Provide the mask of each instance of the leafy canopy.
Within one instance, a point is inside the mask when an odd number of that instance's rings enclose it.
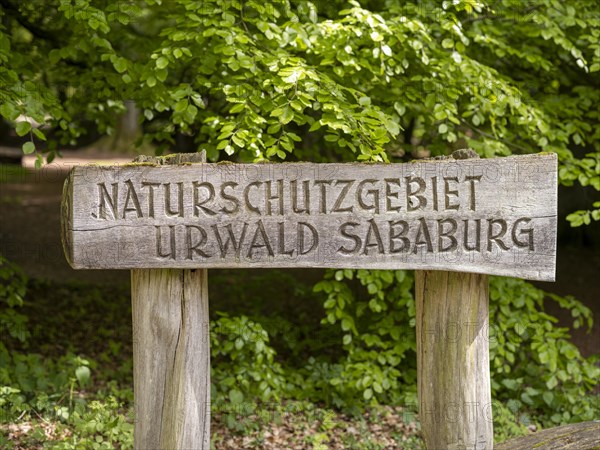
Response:
[[[13,121],[25,116],[48,127],[37,128],[22,120],[16,124],[16,133],[32,138],[22,149],[27,153],[36,151],[35,142],[51,137],[50,150],[75,141],[92,127],[103,133],[114,133],[116,116],[124,111],[127,99],[141,107],[145,138],[168,148],[180,132],[193,138],[195,149],[206,149],[211,160],[234,157],[244,161],[272,159],[389,161],[398,157],[448,153],[453,147],[470,146],[485,157],[546,151],[558,153],[561,184],[579,183],[600,189],[600,129],[598,121],[600,54],[600,13],[594,0],[578,0],[566,3],[550,0],[521,1],[511,0],[494,1],[456,0],[452,2],[328,1],[314,2],[211,0],[127,0],[116,2],[105,0],[0,0],[0,81],[3,118]]]

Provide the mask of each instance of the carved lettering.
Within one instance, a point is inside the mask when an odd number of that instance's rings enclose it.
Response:
[[[458,197],[458,190],[450,190],[450,182],[458,183],[458,177],[444,177],[444,201],[446,210],[459,210],[459,204],[450,204],[450,195]]]
[[[174,259],[176,258],[176,247],[175,230],[175,226],[172,225],[168,227],[169,229],[169,248],[167,252],[163,251],[162,245],[163,241],[162,235],[161,226],[155,226],[156,234],[156,256],[161,258]]]
[[[254,182],[249,183],[244,190],[244,199],[247,210],[260,215],[261,213],[260,209],[250,202],[250,189],[253,188],[258,188],[262,183],[258,181],[254,181]]]
[[[107,219],[107,205],[109,206],[113,219],[116,219],[118,216],[118,183],[112,183],[112,196],[109,194],[105,182],[101,183],[98,183],[99,195],[99,208],[98,217],[101,219]]]
[[[419,223],[413,249],[413,253],[416,254],[418,251],[419,246],[424,245],[426,246],[426,250],[429,254],[433,252],[433,248],[430,234],[425,218],[419,218]]]
[[[221,211],[227,214],[236,214],[239,210],[240,206],[240,202],[238,198],[232,195],[227,194],[225,191],[228,187],[234,189],[239,185],[235,182],[224,182],[221,186],[221,197],[225,200],[231,203],[232,206],[230,208],[224,207],[221,208]]]
[[[292,199],[292,209],[294,213],[299,214],[301,213],[310,214],[310,181],[306,180],[302,182],[303,188],[303,195],[304,199],[303,202],[303,207],[301,210],[298,206],[298,201],[297,180],[290,180],[290,187]]]
[[[269,256],[274,256],[273,250],[269,240],[268,234],[266,231],[262,220],[258,220],[257,227],[247,254],[248,258],[252,258],[254,249],[266,248]]]
[[[409,227],[408,223],[402,219],[397,221],[389,221],[389,247],[392,254],[401,252],[408,251],[410,246],[410,240],[406,237]],[[396,240],[400,240],[402,243],[400,247],[396,247]],[[400,230],[396,230],[396,226],[401,226]]]
[[[360,182],[357,189],[356,193],[357,201],[361,208],[368,211],[373,210],[375,214],[379,214],[379,189],[371,189],[367,190],[367,194],[363,195],[363,191],[367,183],[372,185],[378,182],[374,179],[368,179]],[[370,204],[365,203],[365,197],[366,195],[370,196],[371,200]]]
[[[400,179],[393,179],[385,178],[385,183],[386,191],[385,189],[386,203],[386,212],[391,212],[389,211],[398,212],[401,210],[401,206],[392,206],[392,198],[398,199],[399,195],[397,191],[392,193],[391,189],[391,185],[395,184],[400,188]]]
[[[185,228],[187,255],[187,260],[192,260],[194,255],[199,255],[204,258],[210,258],[211,255],[207,253],[199,248],[205,246],[208,240],[208,236],[206,232],[202,227],[194,225],[186,225]],[[200,239],[194,243],[193,240],[192,233],[195,229],[200,235]]]
[[[437,180],[437,176],[433,176],[431,180],[432,184],[432,197],[433,209],[434,211],[438,211],[438,206],[439,208],[438,201],[438,193]]]
[[[531,222],[531,218],[521,218],[516,220],[512,228],[512,240],[517,247],[527,248],[531,251],[534,251],[533,228],[522,229],[519,234],[528,236],[527,241],[522,241],[517,238],[517,231],[518,225],[522,223],[527,224]]]
[[[488,252],[492,252],[492,244],[495,242],[498,246],[500,248],[504,250],[508,250],[508,248],[504,242],[501,239],[507,231],[507,222],[503,219],[488,219],[488,241],[487,248]],[[494,231],[494,227],[495,223],[500,225],[500,229],[496,234]]]
[[[198,217],[201,209],[205,214],[213,216],[216,215],[216,212],[203,205],[210,202],[214,200],[215,194],[215,189],[212,183],[206,182],[199,183],[195,181],[193,182],[194,212],[194,216]],[[200,196],[199,189],[202,188],[207,191],[207,197],[200,202]]]
[[[211,229],[212,228],[216,238],[219,247],[220,253],[221,258],[225,258],[228,252],[229,247],[230,243],[237,259],[240,257],[241,248],[244,241],[248,224],[247,222],[244,222],[243,225],[239,240],[237,240],[234,232],[232,228],[232,224],[228,224],[223,227],[227,230],[228,236],[224,242],[217,225],[212,225]]]
[[[123,209],[123,219],[125,219],[127,212],[135,212],[138,218],[143,217],[142,211],[138,197],[132,182],[130,180],[126,180],[125,183],[127,187],[127,191]],[[129,206],[130,200],[133,204],[133,208]]]
[[[447,252],[455,250],[458,246],[458,242],[454,234],[456,232],[458,225],[456,220],[450,218],[438,220],[438,252]],[[443,245],[443,239],[445,238],[449,240],[449,244],[446,246]],[[444,224],[450,224],[450,229],[444,231]]]
[[[305,255],[311,252],[317,248],[319,244],[319,236],[316,228],[312,225],[306,222],[299,222],[297,226],[298,254],[301,255]],[[311,244],[307,247],[306,243],[305,230],[309,230],[311,237]]]
[[[332,180],[315,180],[314,183],[315,185],[320,186],[319,208],[320,212],[324,214],[327,213],[327,194],[326,187],[332,183]]]
[[[336,201],[333,207],[333,212],[352,212],[353,206],[349,206],[342,208],[341,206],[349,191],[353,184],[354,184],[355,180],[336,180],[336,186],[341,184],[344,186],[340,192]]]
[[[467,176],[466,175],[465,180],[469,182],[470,188],[470,196],[469,205],[471,210],[474,211],[476,210],[476,206],[475,185],[475,181],[476,181],[480,182],[482,177],[481,175],[478,176]]]
[[[365,240],[363,254],[367,255],[370,247],[376,247],[379,254],[384,254],[384,248],[380,233],[378,228],[374,220],[370,219],[368,222],[369,224]],[[375,239],[372,242],[372,236]]]
[[[171,183],[165,183],[163,184],[165,192],[164,194],[165,198],[165,214],[169,217],[184,217],[183,191],[183,182],[176,183],[177,187],[177,210],[172,210],[171,201]]]
[[[340,226],[340,234],[344,237],[354,242],[354,247],[350,248],[347,248],[343,246],[339,247],[337,251],[338,253],[347,254],[352,254],[357,253],[360,249],[362,241],[357,235],[351,234],[349,228],[351,227],[353,228],[359,226],[359,224],[355,222],[346,222]]]
[[[266,215],[272,215],[272,200],[278,200],[278,214],[281,215],[284,213],[284,208],[283,185],[283,180],[276,180],[277,186],[277,194],[273,194],[272,189],[273,181],[266,181],[265,184],[266,188],[265,205]]]
[[[141,185],[143,189],[144,187],[148,187],[148,218],[155,218],[155,213],[154,204],[155,206],[154,195],[155,189],[160,186],[160,183],[142,181]]]
[[[285,226],[284,222],[279,222],[278,225],[279,238],[278,241],[278,253],[281,254],[291,256],[294,254],[294,249],[285,250]]]
[[[470,246],[469,241],[469,220],[463,220],[464,226],[464,234],[463,241],[464,239],[463,245],[466,251],[475,251],[480,252],[481,244],[480,239],[481,241],[481,219],[475,219],[475,237],[474,242],[475,242],[474,246]]]
[[[406,190],[406,195],[407,211],[414,211],[425,208],[427,204],[427,200],[424,195],[420,195],[426,190],[426,184],[424,180],[420,177],[409,177],[411,176],[405,178]],[[412,183],[416,183],[418,187],[416,191],[413,191],[411,185]]]

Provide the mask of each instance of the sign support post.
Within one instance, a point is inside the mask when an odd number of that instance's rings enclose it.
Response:
[[[424,441],[429,449],[461,450],[467,448],[478,449],[493,449],[493,423],[489,359],[489,289],[488,274],[425,270],[415,270],[416,317],[417,377],[419,404],[419,417]],[[463,152],[459,157],[452,155],[457,159],[468,159],[471,155]]]
[[[493,427],[491,403],[488,334],[488,276],[483,274],[441,271],[416,271],[415,283],[416,295],[417,376],[419,402],[419,416],[422,432],[427,448],[457,450],[468,448],[473,449],[491,449],[493,444]]]
[[[192,448],[202,450],[210,450],[210,353],[208,279],[207,269],[131,269],[135,422],[134,439],[136,449],[158,448],[163,449]],[[187,155],[183,154],[165,160],[169,164],[206,162],[205,152]],[[145,162],[157,161],[152,159],[141,159]]]
[[[191,448],[205,450],[210,449],[210,360],[208,314],[208,289],[206,269],[137,269],[131,271],[134,354],[133,364],[134,370],[135,425],[134,440],[136,449],[158,448],[163,449]]]
[[[554,281],[556,253],[557,155],[542,154],[484,160],[464,158],[465,152],[454,153],[455,158],[400,164],[205,164],[204,154],[182,154],[161,158],[143,158],[122,167],[75,167],[65,182],[62,205],[62,237],[65,254],[73,269],[131,269],[134,341],[135,448],[187,448],[210,449],[210,367],[207,268],[319,267],[324,268],[416,269],[416,315],[418,386],[422,429],[427,448],[492,450],[493,432],[489,367],[488,274]]]

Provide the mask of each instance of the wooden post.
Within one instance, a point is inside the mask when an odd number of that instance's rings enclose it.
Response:
[[[420,419],[424,439],[428,449],[448,449],[453,450],[468,449],[487,450],[493,448],[493,425],[492,420],[488,338],[488,275],[442,271],[416,271],[416,295],[417,371]]]
[[[134,441],[136,449],[210,449],[210,351],[208,285],[207,269],[139,269],[131,271],[132,307],[133,330],[135,422]],[[205,153],[193,155],[181,154],[169,159],[138,158],[138,162],[166,162],[170,164],[205,162]]]
[[[210,365],[207,269],[144,269],[131,271],[134,353],[135,449],[210,449]]]

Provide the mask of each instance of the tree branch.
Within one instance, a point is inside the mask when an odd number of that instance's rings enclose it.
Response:
[[[7,13],[11,17],[24,28],[28,30],[35,37],[51,42],[56,46],[60,46],[61,44],[60,40],[57,34],[48,31],[27,20],[21,12],[18,7],[8,0],[0,0],[0,5]]]

